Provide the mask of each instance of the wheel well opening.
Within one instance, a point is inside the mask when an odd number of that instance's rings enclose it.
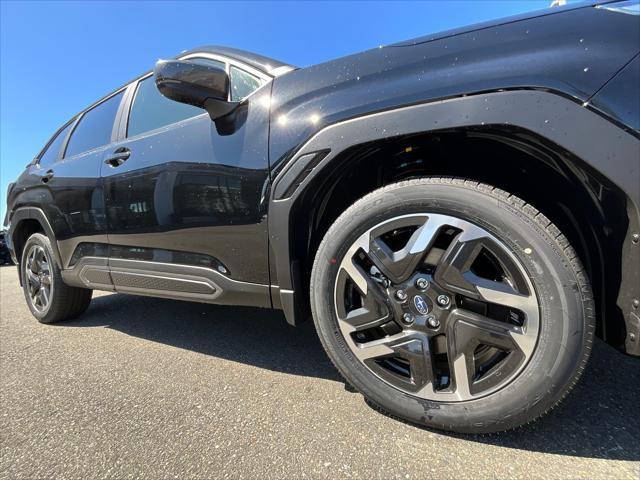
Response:
[[[15,254],[19,264],[21,259],[21,258],[25,243],[30,236],[35,233],[45,233],[44,229],[38,220],[32,219],[24,219],[17,225],[14,231],[12,238]]]
[[[405,179],[429,176],[454,176],[489,184],[516,195],[546,215],[567,237],[579,256],[591,281],[597,308],[598,335],[616,346],[622,345],[626,334],[622,313],[616,304],[620,278],[622,243],[627,230],[626,197],[620,190],[579,159],[529,132],[506,126],[497,127],[485,126],[398,137],[355,146],[336,156],[320,175],[316,176],[297,200],[292,211],[291,229],[292,261],[301,262],[301,284],[293,287],[299,291],[308,292],[310,273],[317,248],[328,229],[342,212],[361,197],[383,186]]]

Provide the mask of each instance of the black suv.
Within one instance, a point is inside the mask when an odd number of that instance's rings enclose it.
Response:
[[[301,69],[258,55],[229,48],[201,47],[164,62],[94,104],[64,124],[8,191],[9,241],[30,310],[44,324],[78,316],[88,308],[93,289],[205,302],[281,309],[292,326],[313,316],[321,342],[340,373],[377,407],[411,422],[460,432],[493,432],[534,420],[557,404],[575,384],[586,364],[595,334],[629,354],[640,356],[640,11],[637,1],[575,5],[423,37]]]

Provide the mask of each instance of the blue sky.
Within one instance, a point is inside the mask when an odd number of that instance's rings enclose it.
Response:
[[[304,66],[385,44],[473,23],[548,7],[550,0],[383,2],[188,2],[154,1],[134,2],[119,1],[107,2],[21,2],[0,0],[0,219],[4,217],[7,185],[15,179],[51,136],[66,120],[105,94],[139,74],[150,69],[158,58],[173,56],[183,50],[206,44],[221,44],[257,52],[300,66]]]

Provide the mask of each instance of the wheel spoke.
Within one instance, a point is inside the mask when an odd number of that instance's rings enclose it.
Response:
[[[351,326],[352,331],[362,330],[375,327],[385,323],[391,319],[387,309],[379,303],[368,301],[369,305],[358,308],[349,312],[344,320]]]
[[[33,272],[37,272],[34,258],[35,256],[35,251],[32,251],[28,257],[27,262],[27,270]]]
[[[411,379],[416,388],[422,390],[429,389],[433,390],[434,375],[433,372],[433,364],[428,339],[425,335],[422,338],[413,340],[397,348],[398,354],[408,360],[410,365]]]
[[[45,260],[41,262],[40,267],[41,272],[45,275],[49,275],[50,273],[49,263]]]
[[[509,307],[523,311],[529,319],[537,313],[537,302],[533,295],[523,295],[515,292],[504,283],[488,281],[480,278],[476,283],[476,289],[481,299],[487,302]]]
[[[464,353],[460,353],[457,357],[450,361],[450,371],[452,379],[451,379],[455,389],[452,396],[456,399],[460,400],[464,400],[471,397],[471,379],[473,374],[469,368],[469,357]]]
[[[494,347],[512,356],[511,366],[517,365],[529,358],[535,345],[537,333],[527,332],[521,327],[502,322],[462,309],[456,309],[450,314],[447,332],[447,346],[452,377],[455,388],[455,395],[461,399],[472,394],[472,382],[477,369],[474,360],[474,353],[477,347],[482,346]]]
[[[41,287],[39,291],[39,299],[40,297],[42,307],[46,307],[48,305],[49,297],[49,293],[47,288],[45,287]]]
[[[347,312],[340,309],[339,313],[341,321],[341,328],[344,333],[348,334],[354,331],[371,328],[386,323],[392,319],[392,315],[391,311],[386,304],[384,294],[381,290],[380,286],[368,275],[364,271],[361,266],[350,260],[349,266],[341,271],[339,275],[345,275],[352,279],[360,293],[362,301],[362,306]]]
[[[41,301],[40,290],[42,290],[38,287],[39,288],[34,288],[32,295],[31,294],[32,301],[35,307],[37,307],[41,306]]]
[[[414,226],[419,225],[418,229],[412,234],[407,243],[402,249],[394,252],[385,243],[374,230],[371,235],[368,255],[385,276],[395,283],[400,283],[412,275],[425,256],[438,232],[445,224],[440,214],[439,215],[425,216],[410,217],[399,222],[396,228],[406,226]],[[385,225],[386,230],[390,227]]]
[[[393,335],[377,340],[372,341],[359,345],[356,354],[361,360],[367,360],[387,356],[393,354],[395,346],[409,340],[412,335],[408,332],[404,331],[397,334]]]
[[[408,362],[410,370],[410,380],[406,380],[411,384],[412,390],[433,390],[433,383],[434,379],[431,353],[427,336],[416,332],[405,331],[394,335],[360,345],[356,351],[358,358],[370,366],[375,367],[375,361],[384,359],[386,357],[395,357],[400,358]]]
[[[537,313],[537,303],[534,297],[526,285],[526,280],[512,257],[505,253],[503,248],[498,245],[478,228],[474,227],[461,232],[454,240],[441,258],[436,270],[434,278],[440,285],[449,290],[479,300],[509,307],[523,311],[528,315],[533,315]],[[471,271],[471,267],[483,249],[489,250],[514,282],[509,283],[492,280],[480,277]]]
[[[34,284],[37,285],[39,284],[39,278],[31,269],[27,269],[26,272],[27,275],[29,280]]]
[[[34,252],[33,263],[33,270],[36,272],[40,272],[42,267],[42,255],[39,248]]]
[[[471,267],[477,258],[486,242],[486,240],[468,229],[456,236],[442,256],[436,268],[434,278],[441,286],[454,292],[469,296],[476,297],[477,292],[472,280],[469,276]]]
[[[521,345],[527,345],[524,340],[526,336],[521,327],[502,322],[462,309],[454,309],[449,317],[447,334],[450,353],[455,357],[460,353],[471,356],[478,345],[482,344],[494,346],[506,351],[521,349]]]

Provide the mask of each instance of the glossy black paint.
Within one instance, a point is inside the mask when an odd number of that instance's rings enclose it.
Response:
[[[589,102],[593,107],[605,113],[618,122],[624,128],[628,128],[636,131],[640,131],[640,89],[637,88],[640,83],[640,55],[636,55],[626,66],[591,98]]]
[[[50,167],[42,167],[37,163],[31,164],[18,180],[15,192],[16,197],[15,207],[38,207],[48,220],[60,250],[62,266],[66,266],[69,257],[80,240],[107,241],[105,206],[100,172],[104,147],[59,161]]]
[[[584,102],[639,52],[640,30],[637,17],[589,7],[521,19],[491,27],[482,25],[420,42],[414,45],[383,47],[295,71],[275,80],[273,89],[270,152],[272,168],[279,169],[297,148],[323,127],[340,121],[374,112],[412,104],[500,89],[533,88],[556,91]]]
[[[267,233],[265,193],[268,187],[268,162],[267,158],[268,112],[264,99],[269,93],[268,87],[247,99],[246,118],[234,126],[232,134],[221,135],[206,113],[169,126],[116,142],[106,151],[105,156],[123,147],[132,152],[126,162],[115,168],[103,163],[101,173],[104,186],[109,242],[113,245],[175,250],[211,256],[226,266],[236,280],[268,284]]]
[[[640,186],[636,186],[639,106],[626,101],[630,93],[637,96],[640,18],[582,4],[469,27],[379,48],[277,76],[221,120],[213,123],[206,113],[128,139],[127,122],[138,79],[126,85],[113,129],[111,143],[43,169],[32,163],[9,191],[8,205],[12,248],[19,251],[21,238],[37,222],[56,243],[56,259],[64,269],[89,256],[114,263],[137,262],[200,266],[223,273],[231,288],[241,288],[236,281],[258,284],[265,288],[250,288],[252,303],[282,307],[291,324],[301,320],[306,293],[293,236],[297,201],[317,185],[317,178],[330,178],[340,167],[335,161],[344,152],[361,144],[447,128],[515,125],[542,145],[580,159],[627,195],[628,234],[640,229]],[[241,62],[270,76],[272,72],[293,68],[265,57],[222,47],[203,47],[180,56],[203,52]],[[621,303],[638,297],[638,269],[626,268],[620,288]],[[598,148],[589,148],[593,139],[580,130],[598,124]],[[632,262],[640,253],[625,237],[625,258]],[[629,306],[619,303],[631,325]],[[640,354],[640,343],[626,349]]]
[[[154,67],[154,74],[156,86],[163,96],[175,101],[192,105],[207,110],[210,116],[211,120],[215,121],[219,118],[232,112],[239,104],[228,101],[230,94],[230,81],[229,76],[224,69],[216,66],[201,64],[187,60],[159,60]]]

